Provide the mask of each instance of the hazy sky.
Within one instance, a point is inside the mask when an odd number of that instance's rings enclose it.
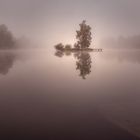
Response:
[[[24,35],[28,37],[37,41],[41,41],[43,43],[47,45],[51,45],[60,42],[69,43],[73,43],[75,38],[75,30],[79,27],[78,24],[84,19],[86,19],[88,24],[92,25],[92,32],[95,33],[96,41],[103,37],[108,36],[114,36],[123,35],[128,36],[126,35],[140,34],[140,0],[0,0],[0,24],[4,23],[4,24],[8,25],[9,29],[19,37],[20,36]]]

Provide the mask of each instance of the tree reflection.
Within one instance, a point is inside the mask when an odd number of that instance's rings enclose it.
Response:
[[[55,56],[60,57],[60,58],[63,57],[64,53],[61,51],[56,51],[55,54]]]
[[[87,52],[79,52],[75,54],[76,59],[77,57],[76,66],[77,66],[76,69],[77,70],[81,71],[80,72],[79,76],[80,76],[84,79],[86,79],[86,76],[90,74],[91,72],[91,64],[92,62],[90,54]]]
[[[73,52],[69,51],[58,51],[58,49],[55,53],[55,56],[62,58],[64,55],[67,56],[72,55],[70,54],[74,53],[74,56],[76,60],[76,70],[77,70],[80,72],[79,76],[83,78],[81,79],[86,79],[86,76],[90,74],[91,72],[91,64],[92,62],[91,57],[88,51],[77,51]]]
[[[16,55],[15,57],[15,54],[8,52],[1,52],[0,55],[0,74],[6,75],[9,71],[9,69],[13,66],[15,59]]]

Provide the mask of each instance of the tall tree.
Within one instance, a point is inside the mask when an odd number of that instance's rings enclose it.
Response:
[[[77,33],[76,36],[77,40],[78,40],[76,44],[75,43],[75,48],[80,49],[84,49],[89,47],[91,43],[92,38],[91,35],[92,35],[91,32],[91,27],[88,25],[87,25],[85,20],[83,20],[83,21],[80,25],[79,23],[80,28],[81,29],[75,32]]]

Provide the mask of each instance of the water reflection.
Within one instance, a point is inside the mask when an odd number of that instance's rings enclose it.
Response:
[[[0,74],[5,75],[9,72],[10,68],[12,68],[13,65],[16,58],[16,55],[14,53],[10,52],[0,52]]]
[[[79,52],[75,54],[75,58],[77,58],[76,65],[77,66],[76,69],[77,70],[81,71],[80,72],[79,76],[80,76],[84,79],[86,79],[86,76],[90,74],[91,72],[91,64],[92,62],[90,54],[87,52]]]
[[[90,74],[91,72],[91,66],[92,60],[90,54],[86,51],[77,51],[79,52],[74,52],[74,57],[76,60],[76,71],[77,69],[80,73],[79,76],[83,78],[81,79],[86,79],[86,76]],[[61,51],[57,50],[55,53],[55,56],[62,58],[64,55],[69,56],[73,53],[70,51]]]
[[[139,64],[134,65],[131,63],[123,64],[111,57],[116,57],[114,53],[109,55],[106,50],[99,54],[80,51],[71,52],[65,51],[55,53],[61,58],[54,58],[50,52],[39,50],[35,50],[31,51],[28,50],[24,51],[17,51],[13,53],[0,52],[0,64],[8,65],[12,67],[14,63],[14,68],[4,77],[0,78],[0,110],[1,114],[0,119],[2,135],[18,135],[22,137],[34,134],[38,139],[43,139],[44,136],[47,139],[62,139],[66,140],[70,139],[74,140],[85,139],[90,136],[93,139],[101,140],[105,137],[109,140],[115,140],[115,138],[127,140],[131,139],[134,140],[133,136],[131,135],[134,131],[140,133],[140,112],[139,114],[140,98],[139,94],[140,92],[139,80],[140,82],[139,71],[140,69]],[[96,56],[96,69],[94,69],[94,77],[91,72],[91,68],[93,55]],[[108,58],[100,57],[107,53]],[[80,77],[76,76],[74,77],[75,70]],[[83,83],[82,79],[87,78]],[[131,130],[129,132],[125,131],[127,129]],[[87,77],[90,73],[90,78]]]
[[[104,60],[105,59],[109,60],[116,59],[120,62],[127,62],[136,63],[140,63],[140,50],[119,50],[121,51],[117,50],[105,50],[107,51],[103,51],[105,52],[101,54],[101,56]]]
[[[63,57],[64,53],[61,51],[56,51],[55,56],[59,57]]]

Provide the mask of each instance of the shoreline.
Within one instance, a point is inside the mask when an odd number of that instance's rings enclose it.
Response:
[[[92,51],[96,52],[94,51],[98,52],[102,52],[104,50],[101,48],[97,48],[91,49],[93,48],[81,49],[77,49],[74,48],[70,49],[55,49],[58,51],[67,52],[65,51],[74,52],[85,52],[83,51],[90,52],[94,52]]]

